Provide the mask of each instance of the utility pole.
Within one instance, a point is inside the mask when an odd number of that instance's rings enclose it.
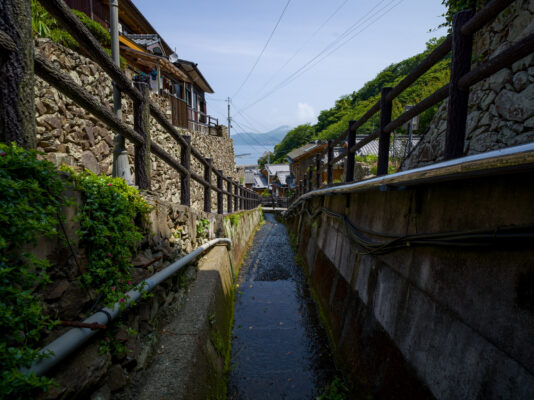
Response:
[[[231,123],[231,119],[230,106],[231,100],[229,96],[226,101],[227,101],[228,105],[228,115],[227,119],[228,123],[228,137],[230,137]]]
[[[268,152],[268,156],[267,169],[268,181],[267,188],[268,192],[271,192],[270,187],[270,174],[269,170],[270,160],[270,152]],[[272,196],[272,193],[271,194]]]
[[[123,136],[117,133],[114,136],[113,164],[112,177],[120,177],[124,179],[128,185],[132,185],[133,183],[128,160],[128,155],[125,146],[125,140]],[[120,67],[119,35],[118,28],[119,21],[118,16],[118,0],[110,0],[110,26],[111,46],[113,62]],[[114,110],[115,114],[120,121],[122,119],[121,100],[121,93],[115,83],[113,85],[113,92]]]

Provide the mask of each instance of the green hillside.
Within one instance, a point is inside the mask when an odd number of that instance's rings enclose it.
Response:
[[[292,150],[314,139],[331,139],[337,137],[347,129],[349,121],[358,119],[380,98],[380,92],[383,87],[394,87],[418,64],[436,47],[445,39],[431,39],[426,45],[426,51],[385,68],[372,80],[368,82],[360,89],[350,94],[340,97],[332,108],[321,111],[318,117],[318,122],[314,125],[307,124],[298,126],[289,132],[279,144],[275,146],[273,159],[277,162],[285,162],[285,156]],[[450,55],[434,66],[394,100],[393,105],[393,119],[400,115],[404,110],[404,106],[418,103],[448,82],[450,70]],[[419,129],[416,133],[424,131],[428,126],[439,105],[438,104],[420,115]],[[378,125],[379,115],[378,113],[358,130],[359,134],[369,133],[375,130]]]

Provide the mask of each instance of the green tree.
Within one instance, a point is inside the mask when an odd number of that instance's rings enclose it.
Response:
[[[274,159],[274,153],[269,151],[268,152],[264,152],[264,153],[258,160],[258,165],[260,168],[260,169],[264,167],[267,162],[268,164],[269,157],[272,163]]]
[[[287,133],[283,140],[279,144],[274,147],[274,162],[279,163],[287,162],[286,159],[286,155],[291,151],[307,143],[311,140],[315,138],[315,128],[309,124],[304,124],[298,126]]]

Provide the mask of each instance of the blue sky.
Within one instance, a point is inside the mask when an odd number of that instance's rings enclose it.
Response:
[[[200,0],[195,2],[170,0],[133,0],[136,5],[180,57],[195,62],[216,93],[208,97],[208,113],[221,119],[226,117],[225,97],[232,96],[232,108],[235,120],[234,131],[264,132],[282,125],[294,126],[307,122],[314,123],[320,111],[332,107],[336,99],[359,88],[386,66],[422,51],[430,38],[445,35],[445,30],[434,30],[443,20],[444,6],[437,0],[291,0],[266,50],[246,83],[239,89],[264,46],[288,0]],[[281,88],[275,89],[300,68],[305,66],[325,48],[330,49],[311,63],[321,61],[310,69],[301,71],[296,78]],[[347,42],[340,41],[340,36],[354,24],[354,30],[344,37]],[[339,45],[339,49],[330,54]]]

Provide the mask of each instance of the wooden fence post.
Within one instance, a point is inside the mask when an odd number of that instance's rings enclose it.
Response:
[[[354,165],[355,161],[354,158],[354,154],[350,149],[355,145],[356,137],[356,131],[351,129],[351,127],[356,121],[349,121],[349,129],[347,141],[347,153],[346,157],[345,176],[345,182],[352,182],[354,179]]]
[[[321,153],[316,156],[316,187],[318,190],[321,186],[322,180],[321,161],[321,157],[322,157]]]
[[[445,159],[451,159],[463,156],[468,105],[469,89],[461,90],[459,86],[459,81],[461,77],[470,71],[472,52],[472,35],[466,36],[461,33],[461,28],[475,13],[471,10],[465,10],[455,14],[453,19],[451,77],[450,77],[446,136],[445,141]]]
[[[224,212],[224,199],[222,191],[223,191],[223,170],[219,168],[217,175],[217,190],[218,188],[217,195],[217,213],[219,214],[223,214]]]
[[[308,191],[312,191],[313,189],[313,169],[311,164],[308,171],[308,182],[309,188],[308,186]]]
[[[231,178],[229,175],[227,178],[227,192],[229,193],[227,196],[227,211],[228,213],[232,213],[232,209],[233,201],[231,193],[232,193],[232,183]]]
[[[191,136],[183,136],[183,139],[186,141],[187,145],[181,146],[181,152],[180,156],[181,160],[181,165],[188,171],[187,174],[182,174],[181,179],[181,204],[183,205],[190,206],[190,169],[191,147]]]
[[[33,150],[36,146],[35,109],[34,78],[34,46],[32,26],[32,11],[30,1],[24,0],[2,0],[0,7],[0,17],[3,41],[0,64],[0,121],[0,141],[8,143],[14,142],[19,146]]]
[[[234,210],[235,212],[239,211],[239,206],[238,189],[238,185],[237,181],[235,181],[233,182],[234,190]]]
[[[209,184],[204,187],[204,211],[209,212],[211,212],[211,185],[210,187],[211,182],[212,162],[212,158],[205,158],[207,165],[204,166],[204,180]]]
[[[333,160],[333,140],[328,140],[327,157],[327,185],[332,185],[333,183],[333,165],[331,165],[331,161]]]
[[[142,101],[134,100],[134,130],[144,138],[145,144],[134,144],[135,153],[134,160],[135,182],[139,189],[147,190],[151,190],[151,175],[150,142],[151,141],[149,124],[150,118],[150,106],[149,90],[147,80],[135,80],[134,85],[142,95]]]
[[[388,101],[386,98],[388,94],[392,89],[391,87],[385,87],[381,89],[380,108],[380,127],[379,146],[378,155],[377,176],[387,175],[388,171],[390,144],[390,132],[385,132],[385,126],[391,122],[392,108],[392,101]]]

